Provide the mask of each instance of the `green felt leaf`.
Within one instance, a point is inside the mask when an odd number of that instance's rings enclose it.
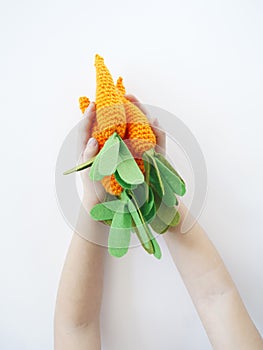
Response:
[[[117,221],[121,220],[117,217],[121,214],[117,213],[116,213],[113,219],[111,228],[110,229],[108,243],[108,250],[110,254],[111,255],[115,257],[120,257],[124,256],[127,252],[129,247],[131,234],[130,229],[122,228],[122,229],[114,227],[115,220],[116,221]]]
[[[147,186],[146,200],[148,201],[149,192],[150,184],[150,170],[151,166],[148,159],[147,160],[147,156],[143,158],[144,163],[145,175],[145,183],[146,183],[148,187]]]
[[[100,204],[96,204],[90,211],[90,214],[93,219],[98,221],[109,220],[113,219],[114,213],[116,213],[104,205],[104,203],[98,203]]]
[[[120,142],[119,157],[117,168],[118,173],[121,179],[128,184],[136,185],[144,182],[144,176],[133,157],[125,143],[124,143],[122,139]]]
[[[173,191],[166,181],[166,180],[163,181],[165,192],[162,198],[162,200],[168,207],[172,207],[177,204],[177,200]]]
[[[173,220],[177,212],[177,209],[174,207],[170,207],[166,206],[164,202],[162,202],[157,211],[157,215],[166,225],[170,225],[170,224]]]
[[[129,184],[124,181],[123,180],[120,176],[117,170],[116,170],[114,174],[117,182],[125,189],[132,189],[136,187],[136,185]]]
[[[149,233],[149,229],[148,225],[144,221],[142,217],[143,216],[139,214],[138,209],[131,200],[128,204],[128,207],[130,211],[132,217],[135,224],[134,230],[138,237],[141,243],[144,248],[149,254],[153,254],[154,250],[153,251],[153,246],[150,240]]]
[[[148,199],[141,207],[141,211],[144,217],[145,216],[151,211],[151,210],[154,204],[154,196],[153,192],[151,188],[149,188],[147,192],[149,193],[148,198]]]
[[[172,227],[170,226],[174,227],[177,226],[180,222],[180,215],[178,211],[177,211],[173,219],[170,223],[169,226]]]
[[[145,250],[147,253],[152,254],[154,253],[154,248],[152,243],[150,239],[147,236],[148,241],[145,241],[146,237],[145,234],[142,229],[140,231],[136,224],[133,228],[133,230],[136,234],[142,246]]]
[[[103,220],[104,224],[108,225],[106,226],[111,226],[112,222],[112,220]]]
[[[105,143],[103,147],[100,152],[99,164],[99,168],[98,169],[100,174],[104,175],[104,176],[113,174],[115,171],[118,163],[119,155],[119,148],[120,142],[118,137],[116,137],[116,133],[114,133]]]
[[[132,218],[130,213],[128,212],[124,212],[124,207],[122,212],[117,212],[115,213],[112,221],[112,225],[111,226],[115,228],[124,228],[131,229],[132,227]]]
[[[151,221],[150,225],[155,232],[161,234],[167,231],[169,227],[170,226],[166,224],[156,215],[154,219]]]
[[[105,176],[101,174],[100,175],[99,168],[99,162],[100,154],[99,152],[91,167],[89,174],[89,176],[92,181],[99,181]]]
[[[164,187],[162,184],[162,188],[160,185],[159,178],[158,178],[155,170],[153,166],[151,166],[150,173],[150,186],[157,192],[160,197],[162,197],[164,193]]]
[[[156,207],[154,203],[153,204],[153,205],[150,211],[147,215],[144,216],[145,222],[147,222],[149,224],[154,218],[156,214]]]
[[[170,170],[176,175],[180,178],[181,182],[183,182],[185,184],[184,180],[182,178],[179,174],[169,162],[162,154],[155,152],[155,157],[156,157]]]
[[[148,186],[144,181],[143,183],[136,186],[131,192],[131,196],[136,198],[136,201],[139,208],[143,208],[141,207],[146,203],[147,199]]]
[[[124,205],[122,201],[118,199],[110,201],[101,203],[105,207],[109,209],[114,212],[120,212],[120,213],[124,212],[128,212],[128,210]]]
[[[153,245],[154,249],[154,253],[153,254],[157,259],[161,259],[162,255],[160,247],[152,233],[151,234],[151,241]]]
[[[164,188],[163,179],[160,172],[158,165],[155,158],[153,157],[151,157],[151,161],[152,163],[151,167],[152,173],[152,177],[154,178],[160,189],[161,195],[164,195],[165,190]]]
[[[68,170],[63,173],[65,175],[71,174],[71,173],[83,170],[91,166],[93,163],[96,157],[95,155],[94,157],[93,157],[88,161],[77,166],[69,170]]]
[[[169,169],[157,158],[155,159],[156,163],[159,170],[163,179],[165,179],[173,191],[177,194],[181,196],[182,196],[185,194],[186,190],[185,185],[177,175]]]

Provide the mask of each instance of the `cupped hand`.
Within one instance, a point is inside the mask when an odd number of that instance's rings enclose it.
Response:
[[[82,151],[81,156],[80,163],[84,163],[96,155],[97,155],[99,149],[97,140],[92,137],[92,126],[96,117],[96,112],[95,105],[92,101],[89,106],[84,113],[84,121],[79,132]],[[83,185],[83,194],[86,204],[92,206],[102,201],[104,197],[105,193],[103,186],[100,182],[94,182],[90,179],[89,174],[90,168],[80,171]]]

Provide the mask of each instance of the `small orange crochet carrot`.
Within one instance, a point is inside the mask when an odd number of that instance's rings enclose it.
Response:
[[[124,137],[126,129],[126,118],[125,111],[120,94],[115,86],[111,75],[107,67],[105,66],[103,58],[97,54],[95,57],[96,77],[96,117],[98,125],[99,141],[105,140],[104,141],[103,145],[109,137],[116,131],[121,138]]]
[[[124,104],[125,111],[127,120],[127,128],[125,136],[127,140],[127,144],[131,151],[134,156],[141,158],[142,154],[152,148],[156,145],[156,138],[154,133],[147,118],[141,110],[135,105],[124,97],[125,92],[125,88],[123,84],[123,78],[119,77],[116,85],[119,91],[122,96],[122,100]]]

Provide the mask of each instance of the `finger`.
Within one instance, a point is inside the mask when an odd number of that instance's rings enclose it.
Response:
[[[87,161],[98,153],[98,143],[96,139],[94,138],[90,138],[87,143],[85,148],[83,152],[82,159],[83,162],[85,162]]]
[[[94,102],[92,102],[85,111],[83,115],[83,118],[80,124],[79,131],[79,139],[80,145],[82,149],[86,146],[88,140],[91,136],[92,128],[92,126],[95,120],[96,116],[95,106]]]
[[[155,134],[156,138],[157,147],[157,151],[160,153],[165,154],[166,146],[166,136],[165,132],[160,125],[158,119],[156,118],[152,121],[151,126]]]
[[[146,115],[149,120],[151,120],[151,119],[147,110],[143,105],[134,95],[128,94],[124,96],[126,97],[125,98],[134,104]]]

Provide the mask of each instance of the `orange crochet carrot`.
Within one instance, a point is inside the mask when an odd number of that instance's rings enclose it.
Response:
[[[107,192],[111,194],[116,196],[120,195],[123,190],[123,189],[116,180],[114,175],[110,175],[112,176],[105,176],[101,181],[102,184]],[[105,142],[103,133],[98,131],[98,124],[96,120],[95,121],[92,126],[92,137],[95,137],[97,140],[99,145],[103,145]],[[87,97],[84,96],[79,98],[79,104],[80,108],[82,111],[83,114],[89,105],[90,101]]]
[[[156,145],[156,138],[154,133],[147,118],[141,110],[135,105],[124,97],[125,92],[125,88],[123,84],[123,80],[120,76],[116,85],[120,93],[121,93],[125,109],[127,121],[127,128],[125,137],[129,147],[134,156],[141,157],[144,152],[152,148]]]
[[[104,142],[115,132],[117,132],[119,136],[123,138],[125,134],[126,126],[126,120],[125,111],[120,94],[115,86],[111,75],[108,69],[105,65],[102,57],[98,55],[95,56],[96,77],[96,81],[97,85],[96,90],[96,115],[98,126],[98,133],[100,133],[99,137],[100,137],[99,143],[104,140]]]

